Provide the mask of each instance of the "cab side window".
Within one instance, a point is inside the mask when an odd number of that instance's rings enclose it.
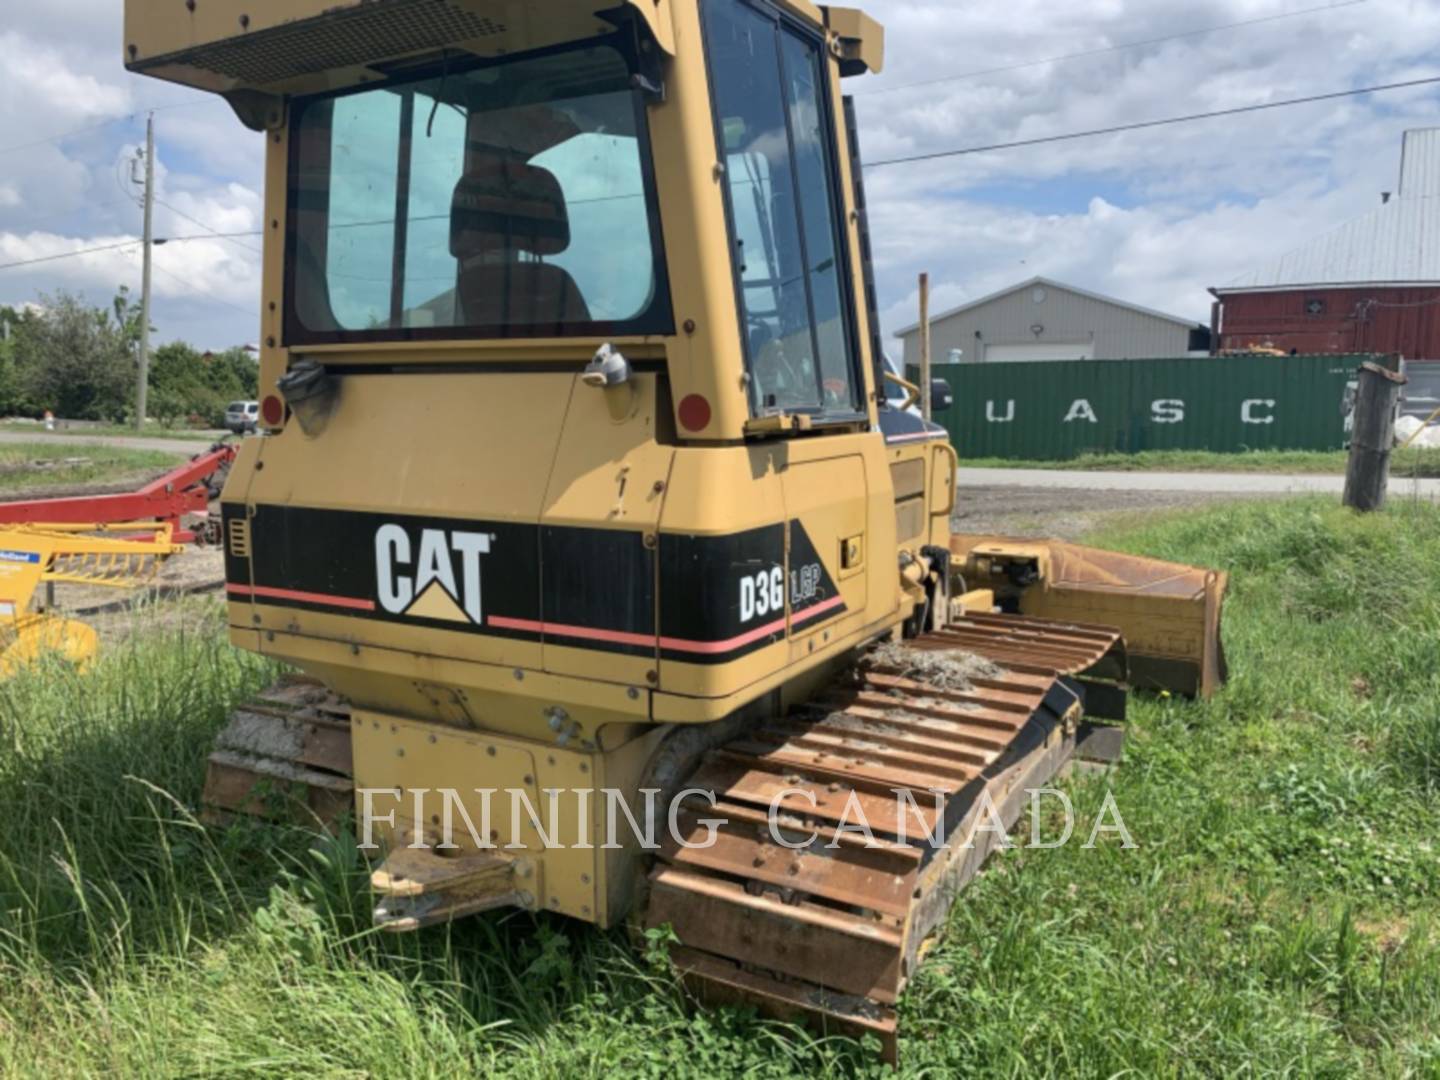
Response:
[[[719,137],[726,166],[732,241],[751,382],[752,411],[757,415],[782,411],[852,416],[862,410],[862,384],[858,374],[844,271],[846,267],[834,171],[826,135],[829,123],[824,64],[819,43],[783,22],[774,12],[739,0],[706,0],[706,36]]]

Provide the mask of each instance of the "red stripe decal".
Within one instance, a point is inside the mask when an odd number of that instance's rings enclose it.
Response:
[[[607,642],[644,648],[656,645],[655,636],[503,617],[489,616],[486,623],[494,628],[553,636]],[[672,651],[708,655],[720,654],[736,650],[763,638],[785,632],[786,620],[782,618],[728,640],[705,642],[674,638],[659,638],[659,648]],[[372,601],[267,587],[251,587],[230,582],[226,591],[235,596],[289,600],[362,611],[374,611],[377,605]],[[795,616],[793,624],[798,625],[843,605],[843,597],[836,596]]]
[[[770,635],[785,632],[786,620],[782,618],[726,641],[703,642],[672,638],[660,638],[660,644],[663,649],[674,651],[708,655],[712,655],[733,651]]]
[[[292,590],[258,586],[253,587],[229,583],[226,591],[232,595],[245,596],[257,599],[277,599],[316,604],[352,610],[373,611],[377,608],[374,601]]]
[[[546,623],[536,621],[491,616],[486,621],[494,627],[532,633],[611,642],[643,647],[654,646],[656,638],[650,636]],[[782,618],[728,640],[707,642],[665,637],[659,639],[660,648],[672,651],[711,655],[732,651],[773,634],[783,633],[787,621]],[[800,618],[804,620],[841,605],[844,599],[837,597],[803,613]]]
[[[792,626],[809,621],[815,617],[843,606],[843,597],[838,595],[826,601],[801,612],[792,619]]]
[[[491,616],[486,619],[488,624],[497,628],[547,635],[551,635],[645,647],[654,647],[656,636],[571,626],[528,620]]]

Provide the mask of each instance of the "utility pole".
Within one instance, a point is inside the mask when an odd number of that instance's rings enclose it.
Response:
[[[147,405],[153,240],[154,166],[155,153],[154,116],[152,111],[147,118],[147,133],[145,159],[143,215],[143,255],[141,319],[136,398],[136,427],[144,433]]]
[[[931,331],[929,313],[929,273],[922,273],[919,278],[920,330],[920,383],[922,416],[928,423],[932,416],[931,379]]]

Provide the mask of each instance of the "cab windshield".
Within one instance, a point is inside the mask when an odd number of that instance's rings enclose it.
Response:
[[[642,97],[632,88],[630,66],[616,47],[595,44],[479,65],[454,60],[418,79],[308,100],[298,106],[292,129],[288,337],[293,343],[430,338],[609,335],[668,332],[670,320]]]
[[[836,163],[833,158],[823,39],[776,16],[771,7],[738,0],[707,0],[705,27],[719,144],[724,160],[738,298],[745,325],[753,413],[760,415],[782,411],[852,418],[863,410],[863,389],[853,331]]]

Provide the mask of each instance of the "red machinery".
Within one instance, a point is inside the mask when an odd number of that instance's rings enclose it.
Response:
[[[216,497],[236,453],[234,446],[221,443],[133,492],[27,500],[0,503],[0,525],[146,522],[153,521],[172,526],[174,540],[182,544],[210,538],[208,529],[199,534],[185,524],[185,517],[198,515],[208,519],[210,500]]]

